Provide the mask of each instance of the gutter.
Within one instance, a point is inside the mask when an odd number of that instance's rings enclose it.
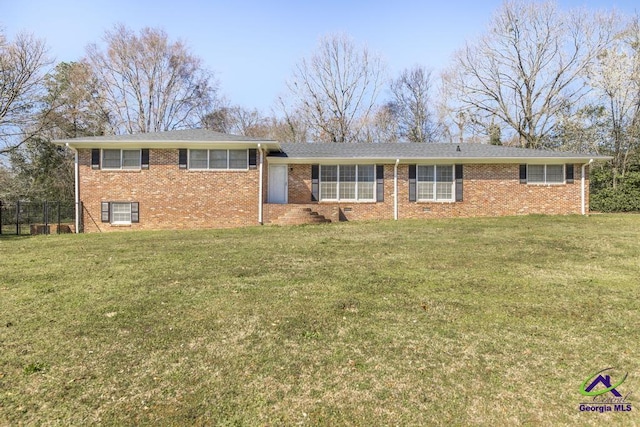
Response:
[[[263,161],[264,157],[260,142],[257,147],[260,155],[259,166],[259,174],[258,205],[258,221],[260,225],[263,225]]]
[[[398,220],[398,167],[400,160],[401,159],[396,159],[394,167],[394,220]]]
[[[588,163],[583,164],[581,170],[581,213],[582,215],[586,215],[586,181],[585,179],[586,167],[592,164],[594,160],[595,159],[590,159]]]
[[[75,233],[79,234],[80,217],[81,213],[80,211],[79,188],[79,157],[77,149],[70,146],[67,141],[66,147],[74,151],[74,188],[75,210]]]

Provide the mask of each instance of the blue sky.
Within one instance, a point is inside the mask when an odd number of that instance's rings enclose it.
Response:
[[[351,1],[347,0],[299,1],[224,1],[108,0],[0,0],[0,24],[10,38],[20,31],[26,31],[46,40],[51,56],[58,61],[73,61],[82,58],[86,44],[99,43],[104,32],[118,22],[136,30],[146,26],[164,28],[171,38],[186,41],[193,53],[202,58],[206,67],[215,72],[220,82],[221,91],[232,103],[268,112],[277,96],[285,91],[285,82],[300,59],[312,53],[320,37],[329,33],[344,32],[383,57],[391,77],[405,68],[420,64],[438,71],[444,67],[455,50],[483,32],[493,14],[502,4],[501,0],[440,1],[422,0]],[[640,10],[637,0],[589,0],[564,0],[558,2],[561,8],[584,7],[592,9],[616,9],[630,15]]]

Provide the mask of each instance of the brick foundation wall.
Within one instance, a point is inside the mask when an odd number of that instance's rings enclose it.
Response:
[[[85,232],[110,231],[140,229],[181,229],[234,227],[258,224],[258,186],[259,178],[258,169],[250,169],[246,171],[196,171],[178,169],[178,149],[150,149],[150,168],[146,170],[119,170],[115,171],[91,169],[91,150],[79,150],[80,196],[84,208],[83,219]],[[125,226],[113,225],[101,222],[101,201],[118,202],[139,202],[140,222]]]

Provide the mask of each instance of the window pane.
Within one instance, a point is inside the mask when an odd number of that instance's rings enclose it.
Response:
[[[546,183],[564,183],[564,170],[563,165],[546,165]]]
[[[320,182],[320,196],[321,200],[329,199],[333,200],[337,199],[337,182]]]
[[[140,150],[122,150],[122,167],[129,169],[140,169],[141,154]]]
[[[343,182],[341,180],[340,185],[340,199],[347,199],[354,200],[356,197],[356,183],[347,181]]]
[[[433,182],[434,180],[434,166],[418,166],[417,169],[417,180],[420,181]]]
[[[361,200],[373,200],[374,198],[374,190],[375,184],[372,182],[359,182],[358,185],[358,199]]]
[[[434,184],[431,182],[422,182],[418,181],[416,186],[417,194],[417,200],[433,200],[434,196],[433,192]]]
[[[103,158],[102,167],[104,168],[119,169],[121,166],[121,160],[120,156],[121,154],[120,150],[109,149],[105,149],[103,152]]]
[[[375,178],[375,170],[374,165],[358,165],[358,181],[361,182],[374,182]]]
[[[229,150],[229,169],[247,169],[248,163],[247,150]]]
[[[189,153],[190,156],[189,161],[189,167],[192,169],[207,169],[207,159],[208,155],[207,150],[190,150]]]
[[[227,169],[227,150],[209,150],[209,167],[213,169]]]
[[[111,220],[112,223],[131,223],[131,203],[112,203],[111,206],[112,217]]]
[[[527,183],[545,183],[544,176],[544,165],[528,165],[527,170]]]
[[[437,183],[436,184],[436,200],[451,200],[452,198],[452,183],[446,182],[439,182]]]
[[[358,179],[357,198],[359,200],[374,200],[375,176],[375,165],[358,165],[357,168]]]
[[[356,195],[356,165],[343,165],[339,167],[339,179],[340,183],[339,198],[342,199],[355,199]]]
[[[337,192],[338,166],[320,166],[320,199],[330,199],[334,200],[338,198]]]
[[[436,181],[439,183],[449,182],[453,182],[453,165],[440,165],[436,167]]]
[[[320,177],[321,181],[326,182],[337,182],[337,166],[321,166],[321,172]]]
[[[356,166],[354,165],[342,165],[339,169],[340,182],[355,182],[356,180]]]

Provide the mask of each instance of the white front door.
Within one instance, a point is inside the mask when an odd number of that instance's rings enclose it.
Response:
[[[287,165],[269,165],[268,198],[268,203],[276,203],[283,204],[287,203],[287,192],[288,184],[287,186],[288,176]]]

